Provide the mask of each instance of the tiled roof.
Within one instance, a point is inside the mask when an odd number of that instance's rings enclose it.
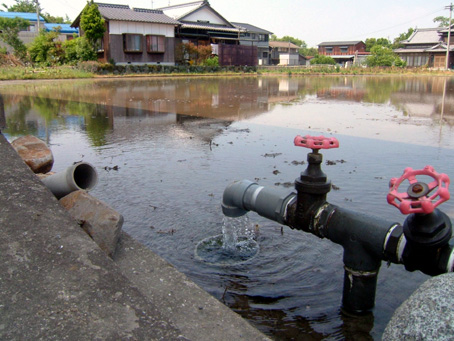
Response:
[[[206,4],[206,2],[204,1],[195,1],[193,2],[185,3],[177,5],[160,8],[166,15],[177,20],[196,10]]]
[[[299,49],[300,47],[294,44],[289,42],[277,41],[270,41],[269,44],[270,47],[275,47],[280,48],[278,47],[285,48],[295,48]]]
[[[158,23],[162,24],[177,25],[180,23],[166,15],[160,10],[143,9],[137,8],[132,9],[127,5],[118,5],[112,4],[96,3],[101,14],[105,19],[112,20],[126,21]]]
[[[363,41],[333,41],[329,42],[323,42],[317,45],[320,46],[340,46],[340,45],[344,46],[355,45],[362,42]]]
[[[440,28],[425,28],[421,29],[416,29],[413,33],[406,41],[402,41],[401,43],[406,44],[436,44],[440,41],[440,37],[438,32]]]
[[[272,34],[272,32],[268,31],[252,25],[244,23],[231,22],[234,26],[245,29],[248,32],[252,32],[262,34]]]
[[[200,23],[186,22],[188,23],[182,22],[181,25],[182,28],[199,29],[206,30],[210,30],[228,32],[232,32],[237,33],[241,30],[237,28],[233,28],[225,26],[206,23]]]
[[[17,17],[33,22],[37,22],[37,14],[35,13],[15,12],[0,12],[0,17],[3,17],[13,19]],[[44,20],[40,15],[40,21],[44,21]]]

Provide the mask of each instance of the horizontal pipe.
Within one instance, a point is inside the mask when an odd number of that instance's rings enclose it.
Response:
[[[73,165],[62,171],[42,179],[42,181],[46,186],[54,195],[58,199],[63,197],[76,190],[91,190],[97,184],[98,178],[97,173],[94,167],[88,163],[81,162]]]
[[[253,211],[262,216],[282,224],[286,224],[286,219],[287,213],[286,209],[289,203],[296,200],[296,194],[287,190],[276,188],[266,188],[248,180],[244,180],[233,183],[226,188],[223,195],[222,208],[224,215],[231,217],[238,217],[245,214],[249,211]]]

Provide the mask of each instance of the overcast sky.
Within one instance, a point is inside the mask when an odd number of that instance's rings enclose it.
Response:
[[[437,26],[433,21],[434,17],[441,16],[449,17],[449,10],[444,8],[450,5],[449,1],[433,0],[320,0],[316,1],[294,0],[209,0],[211,6],[228,21],[248,23],[270,31],[280,37],[287,35],[295,37],[305,41],[309,47],[315,47],[320,43],[326,41],[339,41],[364,40],[370,38],[387,38],[391,41],[401,33],[407,32],[408,28],[413,27],[424,28]],[[43,11],[55,16],[69,16],[72,20],[81,12],[87,0],[39,0]],[[122,4],[127,4],[131,7],[150,8],[156,8],[188,2],[184,0],[95,0],[95,2]],[[0,0],[0,3],[4,3],[9,6],[16,2],[12,0]]]

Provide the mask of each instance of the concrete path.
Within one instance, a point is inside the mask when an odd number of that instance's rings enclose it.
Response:
[[[37,340],[41,339],[70,340],[234,340],[264,340],[268,339],[239,316],[208,294],[162,259],[123,233],[117,255],[113,261],[107,257],[61,206],[47,189],[18,156],[0,133],[0,340],[22,339]]]

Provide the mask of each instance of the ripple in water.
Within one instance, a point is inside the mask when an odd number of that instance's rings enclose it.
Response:
[[[224,266],[234,265],[248,261],[257,255],[259,251],[259,245],[254,239],[254,230],[250,225],[247,215],[239,218],[224,217],[222,230],[222,234],[205,238],[197,244],[195,252],[196,258],[202,261],[212,264]]]

